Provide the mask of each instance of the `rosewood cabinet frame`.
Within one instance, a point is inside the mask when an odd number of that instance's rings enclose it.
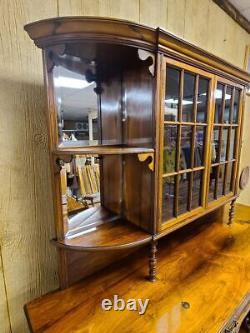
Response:
[[[150,245],[149,264],[149,277],[152,282],[156,280],[156,244],[158,239],[229,202],[232,204],[228,222],[232,222],[235,201],[239,192],[239,165],[242,135],[245,94],[250,80],[250,74],[201,49],[159,28],[154,29],[128,21],[93,17],[61,17],[36,22],[26,25],[25,29],[38,47],[43,49],[44,78],[47,89],[49,139],[51,168],[56,230],[56,239],[52,242],[58,247],[59,259],[60,284],[63,288],[107,265],[119,257],[119,251],[126,250],[122,255],[130,253],[133,248],[146,244]],[[134,59],[134,61],[148,62],[148,66],[155,69],[140,74],[148,83],[146,87],[153,108],[148,107],[148,114],[152,119],[152,144],[142,146],[126,145],[78,147],[60,147],[58,139],[57,112],[54,97],[54,90],[52,73],[54,64],[50,57],[51,51],[61,54],[65,53],[65,45],[79,44],[107,45],[117,47],[123,47],[127,50],[144,50],[146,59]],[[60,181],[60,168],[63,161],[69,162],[77,155],[83,156],[90,154],[97,154],[106,159],[112,155],[115,161],[127,166],[127,174],[135,170],[136,178],[122,178],[123,183],[128,179],[129,195],[122,201],[122,209],[128,205],[128,215],[135,219],[131,225],[117,220],[109,224],[97,225],[95,237],[85,235],[73,241],[65,237],[67,226],[64,222],[62,208],[62,193]],[[227,175],[229,162],[233,165],[231,191],[226,193],[226,175],[223,181],[223,195],[209,202],[209,188],[212,163],[210,147],[213,139],[214,118],[216,101],[215,93],[218,81],[224,85],[222,112],[222,123],[225,104],[227,86],[240,90],[238,124],[226,123],[216,124],[219,129],[218,161],[215,183],[217,189],[220,168],[220,164],[225,164],[225,174]],[[195,87],[193,104],[194,117],[193,121],[184,122],[181,118],[175,121],[164,121],[164,103],[166,87],[166,67],[172,67],[180,70],[179,102],[182,101],[184,76],[185,71],[195,75]],[[164,127],[172,124],[178,126],[176,162],[177,160],[177,171],[163,175]],[[174,205],[175,217],[167,221],[162,221],[162,190],[163,178],[167,175],[176,177]],[[136,202],[140,207],[135,213],[131,207],[131,193],[133,187],[129,181],[138,179],[145,179],[151,187],[149,213],[146,218],[142,190],[137,193],[140,198]],[[192,126],[191,143],[191,167],[183,170],[178,169],[181,146],[181,125]],[[205,123],[196,122],[199,77],[207,79],[209,83],[207,97],[207,111]],[[178,216],[178,180],[183,173],[190,174],[190,183],[188,191],[188,210]],[[194,146],[197,125],[205,129],[203,163],[200,167],[194,165]],[[202,171],[201,203],[198,207],[191,209],[193,177],[195,171]],[[222,130],[228,128],[228,143],[226,149],[227,162],[220,161]],[[235,141],[234,160],[228,160],[231,134],[233,127],[237,128]],[[144,80],[138,83],[134,77],[127,84],[127,88],[137,96],[137,90]],[[178,103],[178,114],[182,115],[182,103]],[[234,107],[234,101],[231,97],[231,115]],[[113,187],[120,185],[117,178],[113,183]],[[138,136],[143,136],[143,130],[138,130]],[[109,201],[116,200],[111,193]],[[135,111],[140,115],[139,109],[135,107]],[[102,189],[109,184],[101,184]],[[141,124],[145,121],[141,115]],[[126,56],[123,61],[126,67]]]

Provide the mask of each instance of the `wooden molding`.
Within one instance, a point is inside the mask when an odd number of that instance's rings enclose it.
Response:
[[[240,68],[178,37],[160,28],[154,29],[150,27],[132,22],[123,20],[98,17],[74,17],[60,17],[49,19],[39,21],[25,25],[24,28],[38,47],[45,49],[54,45],[63,44],[68,42],[85,41],[101,41],[104,43],[112,43],[133,46],[147,51],[154,52],[158,51],[169,54],[169,50],[176,53],[176,55],[181,54],[188,57],[187,61],[191,60],[202,62],[203,65],[211,66],[223,74],[224,72],[244,81],[243,84],[250,81],[250,75]]]
[[[222,9],[236,22],[244,29],[249,33],[250,33],[250,22],[240,13],[238,9],[233,6],[228,0],[213,0],[214,2],[215,3]]]

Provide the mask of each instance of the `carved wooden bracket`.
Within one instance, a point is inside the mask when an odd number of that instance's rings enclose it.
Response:
[[[59,174],[61,170],[65,163],[70,163],[72,161],[73,157],[73,155],[64,155],[60,156],[57,156],[54,160],[54,166],[55,174]]]
[[[140,60],[145,61],[149,61],[149,68],[148,68],[150,73],[151,73],[152,76],[154,76],[155,70],[155,56],[151,53],[147,51],[140,49],[138,49],[138,56]]]
[[[59,44],[61,45],[52,46],[46,49],[46,56],[47,68],[48,72],[51,72],[53,69],[55,65],[55,61],[54,56],[55,54],[62,55],[65,51],[65,45],[63,44]]]
[[[148,168],[152,171],[154,171],[154,153],[141,153],[137,155],[140,162],[142,162],[146,161],[150,158],[149,162],[148,163]]]

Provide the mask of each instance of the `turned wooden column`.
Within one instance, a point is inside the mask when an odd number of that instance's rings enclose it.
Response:
[[[150,246],[149,266],[149,279],[152,283],[153,282],[156,280],[156,267],[157,261],[156,257],[157,247],[157,241],[156,241],[152,239]]]
[[[231,202],[229,212],[229,217],[228,224],[232,224],[235,213],[235,205],[236,199],[233,199]]]

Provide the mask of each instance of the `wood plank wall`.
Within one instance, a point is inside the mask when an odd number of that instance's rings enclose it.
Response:
[[[1,156],[0,179],[1,184],[0,195],[0,333],[27,333],[28,329],[23,312],[23,305],[28,301],[57,287],[57,270],[55,249],[48,243],[54,232],[53,225],[52,198],[50,189],[48,155],[45,116],[46,105],[43,86],[41,54],[23,30],[23,25],[28,22],[59,15],[95,15],[122,18],[139,22],[153,26],[160,26],[243,68],[245,47],[250,41],[249,35],[218,7],[210,0],[42,0],[0,0],[1,19],[0,26],[0,131]],[[246,128],[250,121],[246,118]]]

